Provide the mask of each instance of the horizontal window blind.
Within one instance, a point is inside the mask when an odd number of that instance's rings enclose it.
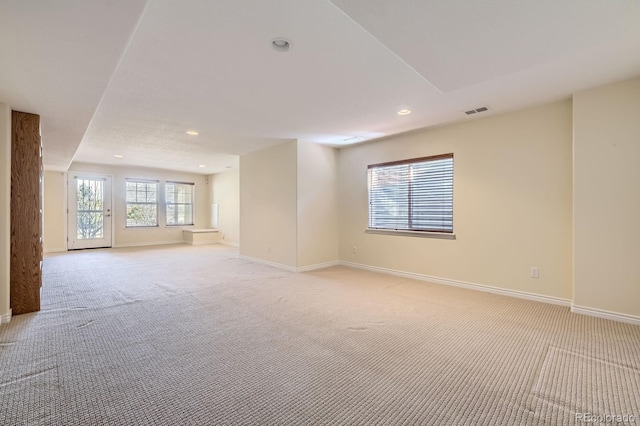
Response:
[[[380,229],[441,232],[453,233],[453,153],[443,155],[368,166],[369,209],[369,228]]]

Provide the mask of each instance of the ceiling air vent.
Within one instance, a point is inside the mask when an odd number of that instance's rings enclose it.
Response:
[[[488,108],[486,107],[480,107],[478,108],[466,111],[465,112],[466,115],[470,115],[483,112],[488,111]]]

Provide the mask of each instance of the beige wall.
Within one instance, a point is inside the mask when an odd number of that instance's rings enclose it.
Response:
[[[344,261],[447,279],[491,286],[569,300],[572,294],[571,248],[572,193],[572,154],[571,101],[565,101],[554,104],[390,138],[377,142],[341,149],[338,160],[340,248],[340,260]],[[364,234],[368,222],[367,165],[445,153],[454,153],[454,224],[455,240]],[[530,278],[530,269],[533,265],[540,268],[540,279]]]
[[[221,223],[226,239],[233,243],[236,228],[241,254],[291,267],[300,267],[333,261],[337,239],[338,256],[341,261],[524,292],[572,301],[576,306],[640,317],[640,272],[636,259],[640,249],[640,193],[637,189],[640,182],[640,119],[640,78],[578,93],[569,101],[422,131],[346,148],[336,152],[328,148],[294,141],[242,156],[240,170],[213,176],[207,189],[203,176],[148,169],[133,169],[81,164],[72,164],[72,169],[113,175],[116,204],[116,245],[181,241],[180,229],[124,230],[124,190],[124,177],[196,181],[196,227],[209,227],[211,201],[221,203]],[[367,164],[446,153],[455,154],[454,239],[450,240],[367,234]],[[65,187],[54,174],[45,174],[45,249],[58,248],[62,223],[53,231],[59,221],[51,212],[59,210]],[[0,240],[0,315],[8,311],[8,237]],[[0,103],[0,146],[3,164],[9,164],[10,142],[10,108]],[[8,166],[0,177],[0,208],[5,212],[0,227],[8,227]],[[225,209],[239,180],[239,214]],[[540,267],[540,279],[529,278],[531,266]]]
[[[208,186],[205,182],[206,176],[202,175],[156,169],[123,167],[80,163],[72,163],[69,171],[104,174],[113,176],[113,232],[114,238],[112,243],[114,247],[179,242],[183,241],[182,232],[183,227],[169,227],[165,225],[165,214],[161,204],[159,208],[159,226],[155,228],[143,228],[133,229],[125,227],[126,210],[125,197],[125,186],[126,178],[156,179],[160,181],[160,190],[162,195],[164,181],[171,180],[195,183],[195,211],[194,220],[195,224],[192,228],[205,228],[210,227],[210,218],[209,193]],[[45,234],[52,226],[64,227],[64,222],[55,225],[55,218],[57,206],[50,206],[51,211],[45,203]],[[52,184],[46,188],[45,200],[64,197],[65,191],[65,182],[61,182],[54,188]],[[50,238],[47,244],[48,247],[56,246],[60,243]]]
[[[297,188],[296,180],[297,176],[297,141],[292,141],[240,156],[240,254],[246,256],[295,268],[296,264],[297,218],[296,208]]]
[[[9,105],[0,102],[0,319],[4,322],[10,320],[10,282],[9,278],[10,260],[10,205],[11,171],[11,109]]]
[[[222,239],[226,244],[238,245],[240,240],[239,220],[240,220],[240,190],[239,186],[240,178],[239,168],[213,175],[209,179],[212,193],[211,202],[219,204],[219,231]]]
[[[338,258],[338,222],[337,199],[337,151],[330,147],[307,142],[298,142],[297,149],[298,168],[297,173],[297,233],[297,264],[299,268],[331,262],[336,262]]]
[[[66,175],[64,172],[50,171],[45,171],[44,176],[44,215],[43,244],[45,253],[49,252],[66,251],[66,199],[64,190],[66,181]]]
[[[574,94],[574,269],[574,305],[631,315],[640,317],[640,173],[640,78],[630,80]]]

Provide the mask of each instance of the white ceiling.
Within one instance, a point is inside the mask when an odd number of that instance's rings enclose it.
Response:
[[[74,161],[154,167],[211,174],[238,165],[238,155],[293,139],[340,145],[351,136],[366,140],[459,120],[470,120],[463,111],[482,106],[491,108],[484,116],[567,98],[576,91],[640,75],[640,0],[475,0],[331,0],[272,0],[267,2],[232,0],[63,0],[49,1],[0,0],[0,99],[14,109],[41,114],[45,168],[64,171]],[[294,47],[287,53],[275,52],[269,43],[278,36],[288,38]],[[404,106],[413,109],[412,115],[400,116],[395,113]],[[185,134],[191,129],[199,131],[198,137]]]

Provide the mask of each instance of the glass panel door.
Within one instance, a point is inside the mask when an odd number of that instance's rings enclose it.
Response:
[[[111,177],[105,177],[74,175],[70,174],[68,180],[68,249],[111,247],[111,224],[112,220],[111,209]]]

